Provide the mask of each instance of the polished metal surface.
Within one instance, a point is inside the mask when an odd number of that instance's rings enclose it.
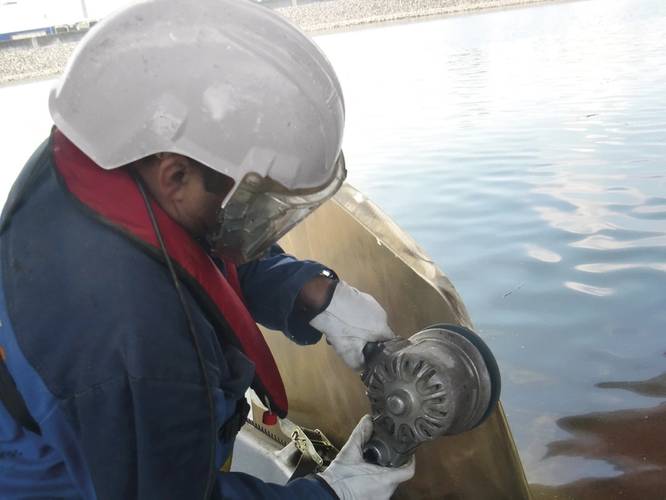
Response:
[[[471,326],[466,310],[454,287],[416,243],[358,191],[345,184],[334,199],[323,206],[280,242],[287,251],[301,258],[315,259],[328,265],[350,284],[375,296],[388,312],[390,325],[398,335],[405,338],[429,325],[443,323]],[[482,425],[471,431],[425,443],[416,450],[416,477],[399,488],[394,499],[504,499],[517,500],[529,498],[525,479],[502,408],[498,407]],[[371,412],[364,386],[358,374],[350,371],[325,342],[310,346],[296,346],[280,333],[266,331],[265,336],[271,347],[285,383],[290,405],[289,418],[300,425],[320,429],[338,446],[342,445],[362,415]]]

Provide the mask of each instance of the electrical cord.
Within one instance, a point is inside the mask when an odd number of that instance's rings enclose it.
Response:
[[[187,320],[189,332],[193,342],[206,389],[209,411],[211,439],[210,438],[209,464],[205,490],[203,499],[206,500],[210,498],[214,479],[215,460],[217,441],[217,428],[213,395],[212,389],[206,368],[196,330],[189,308],[185,300],[181,285],[166,247],[143,182],[136,172],[132,171],[131,174],[139,189],[147,209],[152,226],[158,241]]]

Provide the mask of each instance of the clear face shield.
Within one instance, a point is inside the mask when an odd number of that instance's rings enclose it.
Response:
[[[336,193],[344,181],[346,174],[344,157],[341,151],[333,169],[333,174],[330,180],[320,188],[296,191],[289,190],[268,178],[263,178],[253,174],[246,176],[217,214],[217,226],[207,235],[207,239],[212,248],[222,257],[230,259],[238,264],[252,260],[259,257],[285,234],[313,211]]]

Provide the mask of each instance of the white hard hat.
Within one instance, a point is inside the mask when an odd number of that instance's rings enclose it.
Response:
[[[319,188],[330,181],[340,152],[344,121],[344,103],[339,82],[330,63],[313,41],[270,9],[245,0],[145,0],[130,5],[102,20],[82,39],[50,96],[50,112],[57,127],[78,147],[104,169],[113,169],[158,152],[173,152],[189,157],[239,182],[249,173],[268,178],[289,190]]]
[[[113,169],[156,153],[167,152],[182,154],[234,180],[234,186],[223,202],[220,225],[213,237],[231,257],[241,262],[255,257],[338,190],[346,174],[341,147],[345,111],[341,87],[330,63],[313,41],[277,14],[248,0],[145,0],[127,6],[96,25],[79,44],[48,100],[54,124],[79,148],[102,168]]]

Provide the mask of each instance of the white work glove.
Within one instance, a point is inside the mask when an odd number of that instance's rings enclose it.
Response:
[[[399,484],[412,478],[415,472],[415,460],[413,456],[407,464],[397,468],[385,467],[365,462],[363,458],[363,447],[370,437],[373,430],[373,423],[369,415],[364,415],[337,456],[324,472],[318,475],[327,482],[341,500],[386,500],[390,498]]]
[[[326,309],[310,321],[310,325],[324,334],[337,353],[350,368],[357,371],[363,368],[364,358],[362,351],[366,343],[387,340],[396,336],[387,324],[387,314],[378,302],[370,295],[359,291],[341,280],[336,286],[330,303]]]

